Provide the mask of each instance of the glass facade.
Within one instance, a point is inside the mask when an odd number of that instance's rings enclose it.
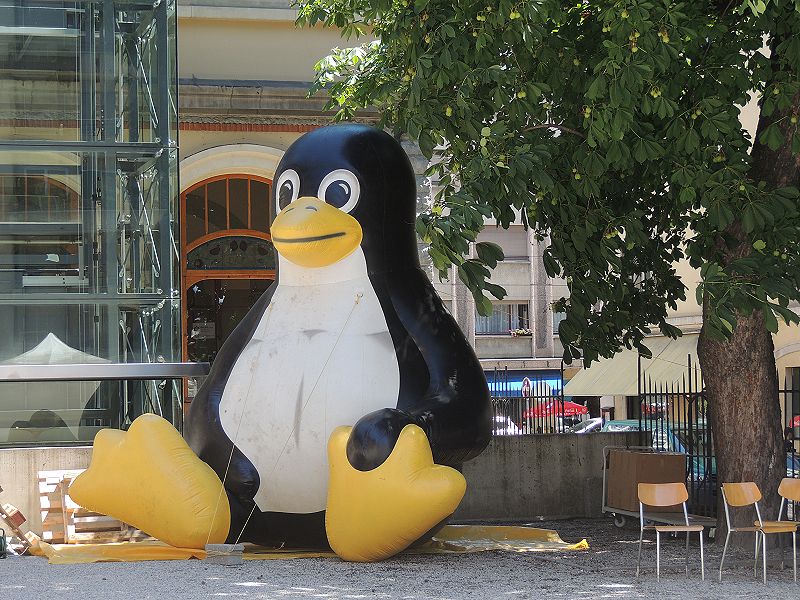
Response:
[[[177,154],[175,0],[84,0],[72,2],[40,0],[0,0],[0,329],[4,334],[0,349],[0,363],[172,362],[180,359],[180,307],[177,223]],[[4,383],[0,383],[0,445],[89,441],[100,427],[123,427],[142,412],[156,412],[174,421],[180,418],[180,386],[167,382]]]

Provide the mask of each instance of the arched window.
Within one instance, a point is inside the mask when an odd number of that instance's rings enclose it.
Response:
[[[46,176],[36,175],[0,174],[0,222],[65,222],[80,221],[80,214],[78,193],[59,182]]]
[[[268,179],[246,175],[226,175],[199,182],[181,194],[182,228],[182,266],[184,301],[184,360],[212,361],[226,338],[275,277],[275,256],[269,231],[270,215],[269,203],[271,183]],[[194,391],[190,385],[189,396]]]
[[[195,185],[182,195],[185,209],[184,227],[186,236],[185,242],[188,246],[198,239],[210,234],[231,230],[249,230],[268,233],[270,217],[269,202],[271,181],[253,176],[229,175],[210,179]]]

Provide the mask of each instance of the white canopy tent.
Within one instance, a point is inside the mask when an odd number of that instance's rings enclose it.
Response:
[[[14,422],[27,421],[36,411],[49,410],[56,414],[69,426],[71,437],[77,439],[80,414],[99,387],[99,381],[71,381],[67,382],[3,382],[0,386],[0,427],[10,427]],[[66,344],[53,333],[49,333],[38,345],[24,353],[0,363],[10,365],[101,364],[111,361],[81,351]],[[59,432],[54,431],[52,436],[44,436],[52,441],[59,441]],[[17,438],[23,432],[17,431]],[[35,441],[43,438],[37,436]]]

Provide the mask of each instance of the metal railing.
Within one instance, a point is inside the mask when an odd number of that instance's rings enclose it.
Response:
[[[13,384],[34,386],[30,389],[15,390],[21,394],[40,393],[44,390],[53,395],[53,400],[45,405],[37,403],[35,408],[24,404],[15,408],[0,407],[0,432],[7,432],[8,438],[0,437],[0,447],[73,444],[90,442],[97,430],[104,428],[126,428],[134,418],[145,412],[154,412],[170,421],[179,430],[183,429],[183,408],[181,400],[180,380],[185,377],[206,375],[210,368],[208,363],[98,363],[94,364],[51,364],[43,365],[21,364],[0,365],[0,392],[3,384]],[[132,405],[124,401],[123,393],[109,394],[112,398],[98,399],[96,392],[100,383],[109,384],[109,392],[127,382],[154,381],[155,391],[147,405]],[[94,382],[94,386],[86,386],[87,397],[81,398],[78,406],[67,403],[56,392],[55,386],[66,386],[70,382]]]
[[[654,451],[684,452],[687,457],[687,488],[689,492],[688,506],[693,514],[715,517],[717,513],[718,485],[717,468],[712,429],[708,408],[708,402],[701,373],[688,354],[685,372],[681,380],[668,383],[654,381],[645,375],[639,363],[638,419],[640,432],[650,432]],[[783,410],[783,427],[786,456],[786,477],[800,477],[800,454],[797,449],[800,444],[800,389],[779,389],[778,394]],[[797,388],[800,383],[800,377],[786,379],[789,388]],[[799,519],[797,506],[790,506],[791,518]]]
[[[644,439],[645,432],[649,432],[653,449],[660,452],[679,452],[687,455],[687,476],[686,483],[689,494],[687,505],[693,514],[712,517],[716,516],[718,487],[716,466],[708,407],[700,370],[693,363],[689,355],[684,373],[681,380],[667,383],[655,381],[645,376],[639,360],[638,392],[638,415],[639,427]]]
[[[492,401],[494,435],[528,435],[558,433],[565,433],[568,428],[581,420],[580,415],[576,413],[576,405],[565,400],[563,392],[563,363],[557,379],[525,379],[512,385],[507,370],[496,369],[493,374],[489,383]]]

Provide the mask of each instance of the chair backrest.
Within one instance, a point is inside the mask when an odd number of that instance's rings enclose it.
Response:
[[[647,483],[638,483],[638,498],[641,503],[650,506],[659,507],[674,506],[683,503],[688,500],[688,492],[685,483],[663,483],[659,484]]]
[[[778,494],[789,501],[800,502],[800,479],[792,478],[784,478],[779,485]]]
[[[723,483],[724,496],[727,504],[734,507],[739,507],[752,505],[761,500],[762,495],[757,485],[753,482],[743,482],[741,483]]]

